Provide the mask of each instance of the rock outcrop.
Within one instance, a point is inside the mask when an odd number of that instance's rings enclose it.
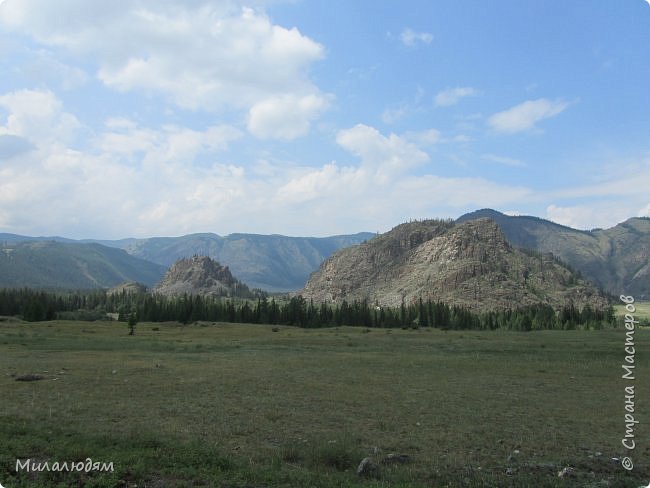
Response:
[[[209,257],[201,256],[195,256],[191,258],[184,258],[177,261],[170,267],[163,279],[154,289],[154,293],[170,296],[176,296],[187,294],[210,296],[239,296],[249,292],[248,288],[233,276],[227,266],[223,266]]]
[[[609,301],[592,286],[586,282],[551,255],[516,249],[511,246],[495,222],[489,219],[479,219],[456,224],[450,221],[432,220],[403,224],[365,243],[339,251],[324,262],[312,276],[301,293],[304,297],[319,302],[334,302],[364,300],[384,306],[399,306],[402,302],[411,303],[419,299],[445,302],[451,305],[461,305],[477,311],[504,308],[513,308],[542,303],[558,308],[570,302],[580,309],[586,305],[598,309],[606,308]]]

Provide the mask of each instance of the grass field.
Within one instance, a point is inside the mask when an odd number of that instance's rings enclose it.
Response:
[[[650,330],[636,331],[635,426],[636,449],[628,451],[623,447],[625,403],[621,364],[624,357],[624,331],[476,332],[342,328],[308,330],[284,327],[274,332],[271,326],[214,324],[138,324],[135,336],[128,336],[125,324],[76,322],[25,323],[0,321],[0,483],[6,488],[44,486],[141,487],[211,486],[220,487],[275,487],[602,486],[645,486],[650,480]],[[16,459],[42,462],[113,461],[114,473],[16,472]],[[355,469],[364,456],[379,462],[390,454],[408,455],[407,462],[382,465],[374,477],[360,478]],[[628,454],[636,466],[628,473],[614,459]],[[15,379],[23,374],[41,374],[41,381],[22,382]],[[558,478],[558,472],[568,466],[575,469],[571,477]]]
[[[636,320],[637,320],[644,324],[650,324],[650,301],[634,301],[635,312],[633,314]],[[625,308],[625,304],[619,300],[618,303],[614,306],[616,317],[624,317],[627,312]]]

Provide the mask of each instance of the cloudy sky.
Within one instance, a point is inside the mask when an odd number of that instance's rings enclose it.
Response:
[[[487,206],[507,213],[535,215],[578,228],[608,227],[633,216],[650,216],[650,6],[645,0],[493,0],[250,0],[0,0],[0,232],[102,238],[244,232],[318,236],[363,231],[384,231],[411,218],[454,217]]]

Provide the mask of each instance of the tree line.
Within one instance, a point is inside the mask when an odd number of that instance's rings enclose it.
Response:
[[[342,302],[338,304],[315,304],[301,296],[271,298],[261,295],[255,300],[187,295],[171,297],[143,292],[108,293],[102,290],[71,292],[49,292],[30,289],[2,289],[0,293],[0,315],[20,317],[27,321],[39,321],[59,319],[78,320],[105,320],[109,312],[125,322],[134,316],[138,321],[157,322],[177,321],[185,324],[200,321],[286,325],[309,328],[349,325],[367,327],[431,327],[445,329],[466,329],[487,330],[504,329],[525,331],[548,329],[575,329],[582,328],[597,329],[614,326],[615,321],[613,308],[598,311],[587,306],[580,310],[570,303],[558,311],[548,305],[540,304],[518,308],[477,313],[460,306],[420,299],[414,303],[403,303],[398,307],[381,307],[364,301]]]

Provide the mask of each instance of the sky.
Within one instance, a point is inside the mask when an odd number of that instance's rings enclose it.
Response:
[[[398,0],[119,0],[0,0],[0,232],[102,239],[182,235],[194,232],[275,234],[309,236],[384,231],[411,219],[454,218],[479,208],[492,208],[513,215],[533,215],[581,229],[607,228],[634,216],[650,216],[650,3],[645,0]]]

